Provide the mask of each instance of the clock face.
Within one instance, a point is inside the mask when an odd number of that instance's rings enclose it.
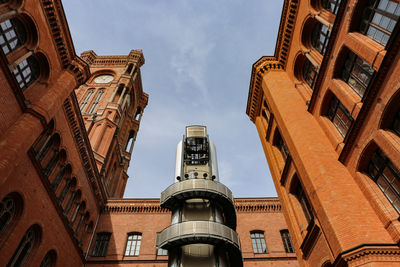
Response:
[[[95,83],[108,83],[112,81],[113,80],[113,76],[109,75],[101,75],[97,77],[94,80]]]

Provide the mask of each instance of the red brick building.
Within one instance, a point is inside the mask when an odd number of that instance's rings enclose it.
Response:
[[[57,0],[0,0],[0,77],[2,88],[0,95],[1,104],[0,123],[0,266],[121,266],[167,266],[167,255],[157,255],[155,247],[156,234],[171,223],[171,214],[159,207],[159,200],[149,199],[121,199],[128,179],[127,171],[133,150],[135,138],[148,97],[142,88],[140,68],[145,62],[141,50],[132,50],[127,56],[98,56],[91,50],[78,57],[75,52],[61,2]],[[275,199],[250,199],[236,199],[239,233],[245,266],[298,266],[279,202]],[[129,256],[125,256],[129,245]]]
[[[400,110],[399,99],[400,71],[399,56],[400,41],[399,30],[400,1],[394,0],[359,1],[353,0],[301,1],[285,0],[275,54],[261,58],[253,65],[247,109],[247,113],[256,126],[263,146],[288,226],[293,239],[297,255],[301,266],[400,266],[399,232],[400,174]]]

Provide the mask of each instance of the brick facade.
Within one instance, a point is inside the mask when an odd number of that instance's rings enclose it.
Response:
[[[399,1],[342,1],[334,7],[335,1],[305,1],[287,0],[284,5],[275,56],[263,57],[253,65],[247,109],[247,113],[256,126],[296,249],[301,266],[398,266],[400,261],[398,209],[396,202],[399,196],[397,190],[399,162],[399,137],[395,117],[399,110],[399,33],[398,15],[389,13],[397,9]],[[384,21],[376,20],[383,13]],[[379,25],[386,20],[389,25]]]
[[[170,213],[160,208],[158,199],[121,199],[128,177],[127,172],[142,113],[147,104],[148,96],[143,90],[139,68],[145,63],[141,50],[132,50],[127,56],[98,56],[92,51],[84,52],[79,58],[75,52],[60,0],[10,0],[0,2],[1,37],[7,40],[0,46],[0,78],[2,82],[0,124],[0,266],[7,266],[139,266],[167,266],[168,256],[156,256],[155,243],[156,233],[170,224]],[[242,242],[245,266],[298,266],[293,252],[285,253],[280,231],[287,228],[277,199],[251,199],[236,199],[238,219],[238,229]],[[138,257],[124,257],[127,233],[142,233],[142,243]],[[254,254],[250,239],[250,232],[255,230],[264,232],[268,253]],[[105,257],[92,257],[98,233],[111,233]]]

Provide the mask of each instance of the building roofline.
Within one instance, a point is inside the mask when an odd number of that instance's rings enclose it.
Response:
[[[261,105],[263,93],[261,89],[262,78],[263,74],[271,70],[283,70],[285,69],[290,48],[290,45],[294,29],[295,20],[297,15],[298,5],[299,0],[285,0],[282,8],[282,12],[278,34],[274,54],[273,56],[263,56],[252,65],[252,69],[250,81],[248,98],[246,110],[246,113],[250,118],[254,122]]]

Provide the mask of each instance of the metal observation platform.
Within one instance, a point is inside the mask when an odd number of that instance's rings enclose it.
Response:
[[[209,266],[222,267],[243,267],[243,261],[239,236],[236,232],[237,221],[233,195],[231,191],[226,186],[219,182],[219,178],[215,146],[208,136],[205,126],[188,126],[182,141],[178,144],[177,148],[174,183],[161,193],[160,206],[171,210],[171,225],[156,235],[156,247],[168,250],[168,266],[175,267]]]
[[[198,198],[213,200],[219,203],[223,207],[223,211],[226,219],[226,224],[233,229],[236,229],[237,220],[236,219],[236,209],[235,209],[233,196],[231,190],[221,183],[215,181],[204,179],[190,179],[173,184],[161,193],[160,203],[161,207],[170,209],[171,210],[182,203],[182,201],[189,199]]]

